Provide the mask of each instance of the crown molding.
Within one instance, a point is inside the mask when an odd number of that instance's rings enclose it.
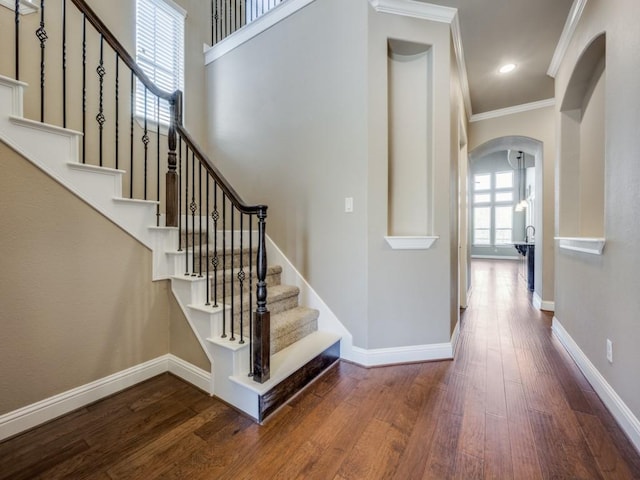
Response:
[[[547,74],[553,78],[557,75],[559,68],[568,48],[588,0],[574,0],[573,4],[566,21],[561,35],[553,55]]]
[[[473,115],[470,118],[470,122],[475,122],[519,113],[544,108],[555,106],[555,98],[550,99],[544,100],[514,106],[496,110]]]
[[[451,24],[457,13],[457,9],[449,7],[442,6],[411,0],[369,0],[370,3],[377,12],[384,13],[388,13],[406,16],[422,19]]]
[[[469,84],[467,74],[465,57],[463,49],[460,29],[459,18],[457,12],[451,23],[451,32],[458,69],[460,84],[465,108],[468,121],[472,116],[472,109]]]

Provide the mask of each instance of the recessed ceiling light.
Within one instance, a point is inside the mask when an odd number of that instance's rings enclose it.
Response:
[[[499,72],[502,74],[508,73],[513,71],[516,67],[516,65],[512,63],[508,63],[510,64],[506,64],[500,67]]]

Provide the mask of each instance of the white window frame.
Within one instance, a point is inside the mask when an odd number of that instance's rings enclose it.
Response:
[[[185,38],[185,24],[187,13],[184,9],[170,0],[136,0],[136,30],[135,34],[136,50],[136,62],[147,75],[160,89],[170,92],[178,90],[184,91],[185,56],[184,52]],[[160,113],[157,108],[157,99],[151,92],[147,92],[146,124],[149,129],[157,128],[159,122],[162,133],[166,133],[170,118],[169,105],[165,100],[160,100]],[[138,79],[136,83],[135,110],[136,119],[142,124],[145,120],[145,87]],[[166,39],[170,34],[174,41],[170,42],[171,52],[157,50],[166,42],[158,41],[161,37]],[[158,13],[163,14],[163,20],[169,22],[158,26]],[[166,66],[171,64],[172,68]]]
[[[484,172],[480,172],[473,175],[474,184],[473,188],[472,197],[473,201],[472,206],[472,212],[474,212],[476,207],[485,208],[490,208],[489,243],[476,243],[475,213],[473,213],[472,218],[473,225],[472,232],[472,245],[479,247],[502,247],[511,245],[511,241],[507,242],[497,242],[497,230],[503,231],[510,230],[511,232],[510,238],[513,239],[513,215],[510,229],[496,227],[496,208],[505,207],[509,207],[512,211],[515,204],[514,193],[515,176],[513,171],[497,171],[492,173]],[[505,173],[510,173],[512,177],[511,188],[496,188],[496,176]],[[486,176],[488,174],[490,179],[488,188],[477,188],[475,182],[476,176]],[[497,195],[501,193],[508,193],[512,193],[512,201],[496,201]],[[475,202],[476,194],[482,194],[489,195],[489,201],[483,202]],[[481,228],[483,231],[488,230],[485,228]]]

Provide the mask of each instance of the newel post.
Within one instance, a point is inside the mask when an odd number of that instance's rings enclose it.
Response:
[[[266,226],[267,206],[260,206],[258,213],[258,233],[257,270],[257,308],[254,313],[253,346],[253,380],[262,384],[270,378],[270,313],[267,308],[267,291],[266,278],[267,266],[266,243]]]
[[[179,179],[177,169],[177,157],[176,153],[177,143],[177,125],[181,124],[182,116],[182,91],[176,91],[173,96],[170,105],[170,123],[168,133],[168,170],[166,174],[166,226],[177,227],[179,214]]]

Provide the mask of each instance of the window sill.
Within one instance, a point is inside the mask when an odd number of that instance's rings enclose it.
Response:
[[[559,248],[584,253],[596,255],[602,255],[606,239],[604,238],[578,237],[554,237],[558,241]]]
[[[430,249],[438,238],[440,236],[384,236],[385,240],[393,250],[423,250]]]

